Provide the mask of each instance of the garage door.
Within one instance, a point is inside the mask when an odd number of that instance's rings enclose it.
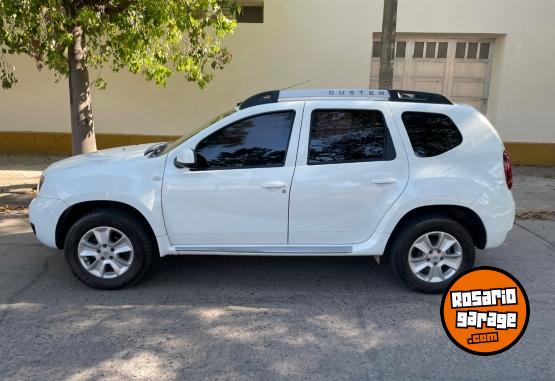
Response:
[[[432,38],[404,37],[400,34],[397,38],[394,65],[394,88],[398,89],[428,91],[444,94],[454,102],[469,104],[486,113],[494,40],[490,39]],[[378,76],[380,64],[381,44],[379,39],[373,42],[370,79],[370,88],[379,88]]]

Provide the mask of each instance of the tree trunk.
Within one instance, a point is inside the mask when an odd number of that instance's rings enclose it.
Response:
[[[397,0],[384,0],[384,5],[381,40],[381,52],[379,78],[379,87],[383,89],[392,89],[393,85],[393,64],[395,45],[396,24],[397,8]]]
[[[96,151],[96,143],[90,92],[89,83],[89,76],[87,68],[85,64],[85,53],[86,42],[85,35],[80,26],[75,26],[72,31],[73,37],[73,42],[68,52],[69,74],[69,84],[71,119],[72,141],[72,154],[75,155],[88,152]]]

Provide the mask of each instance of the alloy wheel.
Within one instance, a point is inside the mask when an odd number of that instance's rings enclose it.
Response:
[[[416,239],[409,250],[409,268],[416,277],[421,280],[430,283],[439,283],[451,278],[457,273],[462,264],[463,254],[461,245],[457,239],[448,233],[439,231],[434,231],[425,234]]]
[[[125,273],[130,267],[134,258],[134,252],[132,244],[129,238],[119,230],[111,227],[97,227],[86,232],[80,240],[77,251],[80,263],[86,271],[95,276],[100,278],[107,279],[115,278]]]

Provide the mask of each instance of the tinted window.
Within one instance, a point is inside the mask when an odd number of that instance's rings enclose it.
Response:
[[[480,51],[479,58],[482,59],[488,59],[489,55],[490,44],[488,43],[481,43],[480,46]]]
[[[424,42],[415,42],[413,57],[416,58],[423,58],[424,54]]]
[[[312,112],[308,160],[308,164],[322,164],[378,160],[383,159],[386,145],[386,128],[383,116],[379,111],[359,110],[316,110]]]
[[[401,115],[415,154],[419,157],[429,157],[436,156],[448,151],[461,144],[462,140],[462,136],[459,130],[448,116],[440,114],[417,112],[406,112]]]
[[[240,12],[236,16],[237,22],[242,23],[264,23],[264,6],[247,6],[243,5]]]
[[[252,167],[284,166],[289,140],[295,116],[295,111],[287,111],[260,115],[242,120],[219,130],[203,140],[196,147],[197,160],[200,169],[226,169]]]
[[[381,55],[381,42],[379,41],[373,41],[372,56],[374,58],[379,58]]]
[[[406,41],[397,41],[396,46],[396,58],[405,58],[406,48]]]
[[[448,47],[448,43],[446,42],[440,42],[438,45],[438,49],[437,58],[445,58],[447,57]]]
[[[459,59],[463,59],[465,58],[466,48],[466,43],[462,42],[458,42],[456,45],[456,47],[455,58]]]

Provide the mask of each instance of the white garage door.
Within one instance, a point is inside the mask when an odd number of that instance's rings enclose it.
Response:
[[[481,111],[486,112],[494,40],[490,39],[433,38],[404,37],[400,34],[397,38],[394,65],[394,79],[393,88],[398,89],[426,91],[440,93],[446,96],[454,102],[469,104]],[[370,79],[370,88],[378,88],[379,84],[378,77],[380,64],[381,44],[378,38],[373,43]]]

